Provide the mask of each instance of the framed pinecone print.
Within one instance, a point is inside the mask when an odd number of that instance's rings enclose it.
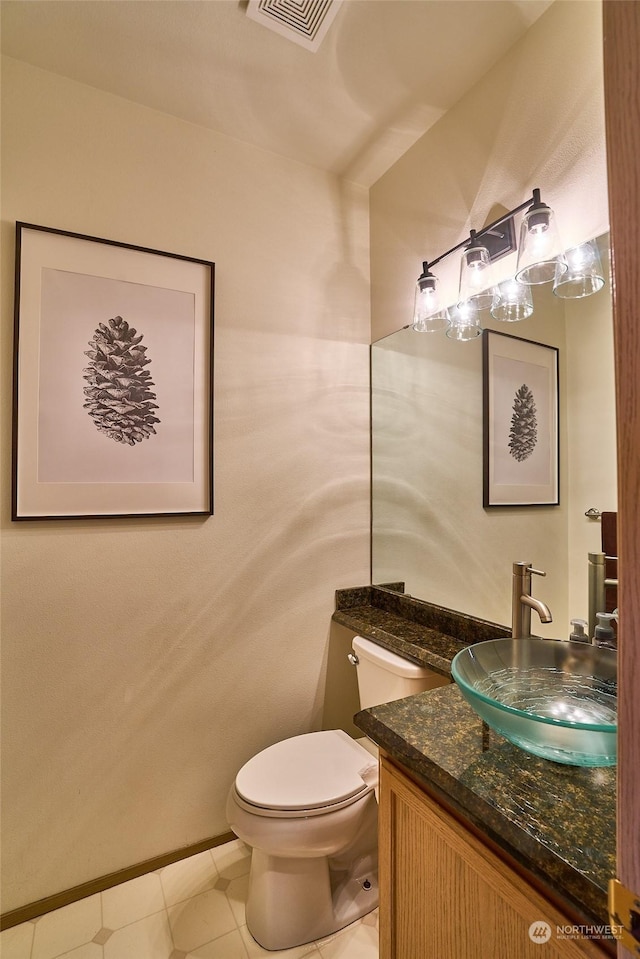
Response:
[[[20,222],[16,223],[16,241],[12,519],[142,517],[213,513],[213,362],[214,262]]]
[[[483,406],[484,462],[483,507],[510,506],[559,505],[559,415],[558,348],[486,329],[483,333]]]

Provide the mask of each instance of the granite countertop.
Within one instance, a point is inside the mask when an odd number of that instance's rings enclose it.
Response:
[[[353,722],[432,794],[504,852],[584,924],[608,925],[607,892],[609,879],[616,875],[615,837],[616,767],[591,768],[562,765],[527,754],[489,729],[463,699],[457,687],[453,684],[358,712]],[[405,596],[402,584],[392,584],[390,588],[364,587],[337,591],[333,620],[412,661],[450,676],[450,662],[456,652],[472,643],[509,635],[509,628]],[[600,946],[610,948],[612,944],[602,939]]]
[[[615,841],[616,767],[591,768],[562,765],[528,754],[489,729],[463,699],[456,685],[450,685],[361,711],[354,717],[354,723],[429,790],[498,846],[587,923],[608,924],[607,891],[609,879],[616,875]]]
[[[450,677],[450,663],[456,653],[472,643],[511,635],[508,627],[497,624],[416,599],[401,592],[404,584],[398,583],[387,588],[374,586],[337,590],[336,595],[336,609],[331,618],[342,625],[417,664],[431,667],[435,671]]]

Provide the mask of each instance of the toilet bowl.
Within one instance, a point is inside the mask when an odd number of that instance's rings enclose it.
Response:
[[[252,848],[246,915],[248,929],[259,944],[269,950],[283,950],[328,936],[374,909],[378,904],[377,861],[377,800],[378,765],[375,747],[370,742],[366,748],[341,730],[326,730],[300,735],[271,745],[248,761],[238,773],[227,799],[227,820],[232,831]],[[360,703],[364,707],[406,696],[448,680],[423,667],[417,666],[360,637],[354,637],[350,661],[357,666]]]
[[[374,756],[340,729],[300,735],[268,747],[241,768],[227,800],[227,818],[232,831],[253,848],[247,905],[247,926],[257,942],[268,950],[281,950],[327,936],[377,907],[377,805],[373,789],[377,783],[377,763]]]

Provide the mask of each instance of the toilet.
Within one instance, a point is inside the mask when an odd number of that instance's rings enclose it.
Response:
[[[266,950],[283,950],[330,935],[374,909],[378,904],[377,861],[377,800],[378,764],[376,747],[367,739],[355,741],[342,730],[326,730],[295,736],[268,747],[248,761],[238,773],[227,800],[227,817],[231,830],[252,849],[246,913],[247,926],[254,939]],[[361,709],[404,697],[448,682],[447,678],[408,661],[366,639],[355,636],[349,658],[356,667]]]

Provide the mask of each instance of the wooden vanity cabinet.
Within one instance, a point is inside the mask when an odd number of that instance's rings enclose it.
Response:
[[[574,925],[569,919],[383,755],[381,761],[379,803],[380,839],[380,959],[582,959],[586,956],[601,959],[611,956],[592,940],[556,939],[556,927]],[[545,922],[551,927],[552,937],[547,943],[533,942],[529,936],[530,925]]]

